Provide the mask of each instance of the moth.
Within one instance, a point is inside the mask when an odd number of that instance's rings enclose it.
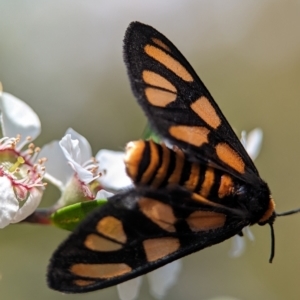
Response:
[[[129,26],[124,37],[124,58],[133,92],[139,104],[144,111],[152,127],[171,147],[167,147],[165,143],[157,144],[150,140],[131,142],[127,145],[125,160],[126,169],[135,186],[108,199],[106,204],[92,212],[58,248],[51,259],[48,271],[48,283],[51,288],[68,293],[81,293],[109,287],[146,273],[184,256],[221,242],[237,234],[241,236],[243,227],[256,224],[270,226],[272,241],[270,263],[274,256],[274,236],[273,223],[276,217],[296,213],[299,209],[280,214],[275,212],[275,204],[267,184],[261,178],[255,166],[211,95],[188,62],[171,41],[152,27],[134,21]]]

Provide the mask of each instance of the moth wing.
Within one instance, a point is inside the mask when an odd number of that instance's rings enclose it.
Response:
[[[79,226],[58,248],[51,259],[48,271],[48,283],[51,288],[68,293],[78,293],[91,291],[111,286],[125,281],[156,269],[170,262],[186,255],[222,241],[240,232],[243,227],[247,225],[246,219],[234,217],[225,209],[216,205],[212,206],[193,199],[192,194],[179,188],[171,190],[152,190],[148,188],[139,188],[116,195],[108,200],[108,203],[91,213]]]
[[[124,57],[133,92],[139,103],[146,114],[153,129],[170,142],[188,152],[192,159],[203,162],[217,168],[224,170],[241,179],[249,182],[257,180],[258,172],[251,159],[211,95],[192,67],[176,47],[166,37],[150,26],[133,21],[127,29],[124,40]]]

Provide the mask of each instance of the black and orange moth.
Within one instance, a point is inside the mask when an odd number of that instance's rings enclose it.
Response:
[[[241,236],[243,227],[255,224],[263,225],[269,224],[272,233],[271,262],[274,256],[274,237],[273,222],[277,216],[297,213],[299,209],[280,214],[275,212],[275,204],[267,184],[261,179],[255,166],[211,95],[188,62],[175,46],[163,35],[151,27],[137,22],[132,22],[126,32],[124,42],[124,57],[133,92],[153,128],[171,147],[167,147],[164,143],[158,144],[150,140],[131,142],[127,145],[125,161],[128,174],[136,186],[109,198],[106,204],[92,212],[54,253],[48,269],[48,284],[53,289],[69,293],[81,293],[109,287],[151,271],[181,257],[223,241],[237,234]]]

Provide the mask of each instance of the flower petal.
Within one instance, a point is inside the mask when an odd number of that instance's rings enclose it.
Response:
[[[75,162],[69,162],[75,172],[76,173],[77,173],[79,180],[83,182],[84,184],[88,184],[92,182],[95,178],[94,174],[83,167],[79,164]]]
[[[263,131],[259,128],[255,128],[246,135],[245,142],[245,148],[247,152],[253,161],[257,158],[261,149],[263,137]]]
[[[129,280],[123,283],[117,285],[118,294],[120,299],[123,300],[133,300],[137,298],[140,288],[142,282],[142,278],[140,275],[139,277]]]
[[[43,193],[41,189],[36,188],[32,188],[30,191],[30,194],[23,206],[18,210],[13,219],[11,222],[12,223],[17,223],[21,221],[27,217],[34,212],[40,203]]]
[[[255,238],[250,228],[250,226],[246,226],[248,227],[244,227],[243,230],[244,235],[247,236],[248,239],[253,242],[255,239]]]
[[[93,173],[89,171],[81,165],[82,160],[81,157],[81,150],[79,146],[79,142],[78,140],[74,140],[72,139],[70,134],[67,134],[60,140],[59,144],[65,156],[65,157],[73,169],[77,174],[79,179],[86,184],[88,184],[95,179],[95,177]]]
[[[1,99],[0,104],[0,108],[2,112],[2,116],[1,120],[2,130],[3,136],[16,137],[19,133],[21,136],[20,147],[23,146],[27,142],[26,139],[29,135],[33,140],[40,134],[41,130],[41,124],[39,119],[37,115],[26,103],[12,95],[7,93],[3,93]]]
[[[99,167],[99,171],[101,175],[98,180],[104,189],[108,190],[117,191],[123,189],[132,185],[132,181],[127,175],[125,168],[124,159],[124,152],[120,152],[108,150],[103,149],[98,152],[96,156],[96,160],[98,161]]]
[[[14,194],[11,182],[6,176],[2,176],[1,178],[0,176],[0,228],[4,228],[5,226],[9,225],[16,214],[19,208],[19,203]]]
[[[71,162],[76,162],[80,163],[81,161],[81,157],[79,145],[79,141],[77,140],[72,139],[70,134],[66,134],[59,142],[59,144],[67,160]]]
[[[233,257],[237,257],[241,256],[244,252],[246,247],[246,242],[245,238],[247,237],[249,240],[253,242],[255,239],[253,234],[250,228],[250,226],[246,226],[248,227],[244,227],[242,231],[243,232],[243,236],[235,235],[232,239],[232,244],[231,248],[229,252],[229,256]]]
[[[95,199],[106,199],[114,195],[114,193],[109,192],[103,189],[99,190],[101,191],[98,191]]]
[[[48,159],[45,163],[47,173],[45,175],[45,179],[49,181],[62,190],[63,188],[74,173],[72,169],[68,165],[66,158],[60,146],[58,141],[54,141],[42,147],[40,154],[39,152],[39,157],[45,157]]]
[[[236,235],[231,239],[232,243],[231,248],[229,251],[229,256],[234,258],[239,257],[244,253],[245,249],[245,238],[241,236],[237,235]]]
[[[70,134],[72,139],[74,140],[78,140],[79,144],[80,151],[81,155],[81,160],[83,161],[78,161],[78,163],[83,163],[91,159],[92,155],[92,150],[90,145],[87,139],[83,136],[71,128],[69,128],[66,132],[66,134]]]
[[[181,260],[176,260],[162,267],[147,274],[147,275],[149,282],[150,287],[150,291],[153,296],[154,297],[158,299],[162,299],[170,288],[176,283],[181,269],[182,268],[182,264]]]

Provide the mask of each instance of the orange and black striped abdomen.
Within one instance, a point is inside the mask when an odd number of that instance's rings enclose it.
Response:
[[[188,160],[184,152],[178,148],[170,149],[164,144],[158,144],[150,140],[146,141],[141,140],[139,141],[131,142],[127,145],[126,152],[125,162],[127,173],[136,185],[146,185],[159,188],[175,185],[181,186],[192,192],[196,193],[206,198],[221,199],[234,193],[234,180],[230,175],[221,171],[200,163],[192,162]]]

